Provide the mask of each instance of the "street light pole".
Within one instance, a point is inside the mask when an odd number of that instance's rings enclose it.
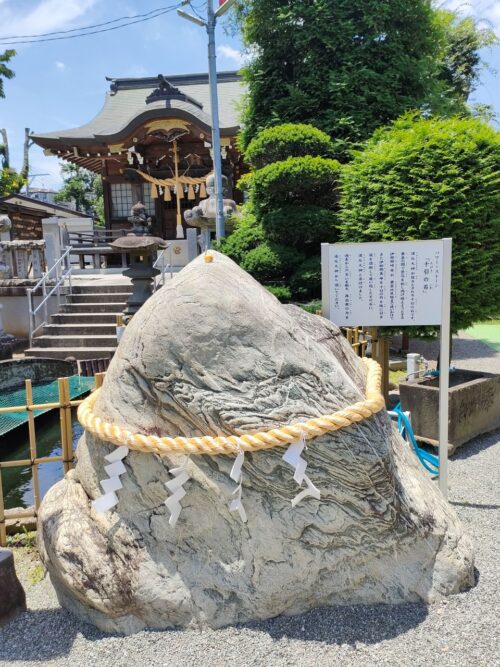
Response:
[[[207,0],[207,21],[178,9],[177,13],[182,17],[206,28],[208,39],[208,61],[211,114],[212,147],[215,184],[216,206],[216,238],[218,242],[225,234],[225,226],[223,206],[222,171],[218,100],[216,59],[215,30],[217,19],[225,13],[237,0],[225,0],[225,2],[219,3],[219,7],[214,11],[213,6],[213,0]],[[189,4],[187,0],[182,4]]]
[[[213,160],[215,180],[216,212],[216,238],[218,242],[225,234],[225,224],[223,208],[222,172],[218,102],[217,79],[216,58],[215,35],[216,18],[213,9],[212,0],[208,0],[207,5],[207,21],[206,28],[208,36],[208,56],[209,82],[211,106],[211,121],[212,143]]]

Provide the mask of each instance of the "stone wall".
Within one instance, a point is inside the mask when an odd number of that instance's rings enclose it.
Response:
[[[77,373],[76,363],[52,359],[29,358],[0,361],[0,385],[3,391],[23,386],[25,379],[30,379],[35,383],[54,380],[60,377],[64,377]]]

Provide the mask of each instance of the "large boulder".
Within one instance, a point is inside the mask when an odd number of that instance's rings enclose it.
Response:
[[[16,575],[13,553],[8,549],[0,548],[0,626],[8,622],[19,613],[26,610],[26,600],[24,590]]]
[[[292,469],[283,459],[284,447],[248,453],[244,461],[242,501],[249,520],[245,523],[227,508],[236,485],[229,475],[235,457],[192,455],[187,464],[189,475],[181,515],[175,528],[170,527],[165,482],[172,479],[168,469],[183,463],[184,456],[129,452],[118,505],[104,513],[96,513],[90,502],[103,494],[99,481],[106,478],[104,459],[116,446],[87,432],[79,441],[76,468],[48,492],[39,511],[39,543],[41,554],[63,606],[104,630],[128,633],[144,628],[219,626],[304,611],[322,605],[433,600],[462,590],[473,583],[473,556],[471,544],[455,514],[391,424],[385,410],[359,423],[311,440],[305,453],[308,476],[321,492],[320,500],[309,497],[293,508],[290,501],[298,492]],[[332,323],[294,307],[285,307],[227,257],[214,252],[212,263],[198,258],[147,301],[129,324],[109,368],[94,410],[98,416],[137,433],[186,436],[256,432],[330,413],[364,399],[365,367]]]

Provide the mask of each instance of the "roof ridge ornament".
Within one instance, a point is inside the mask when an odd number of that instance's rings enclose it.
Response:
[[[177,99],[187,101],[202,109],[203,105],[198,101],[182,92],[181,90],[173,86],[164,75],[160,74],[158,76],[158,87],[153,90],[146,98],[146,104],[149,104],[153,102],[164,100]]]

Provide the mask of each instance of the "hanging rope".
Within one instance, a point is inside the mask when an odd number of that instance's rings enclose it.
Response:
[[[140,170],[134,170],[138,174],[146,181],[157,186],[167,187],[168,186],[172,187],[176,186],[177,180],[175,177],[164,179],[155,178]],[[178,178],[178,182],[184,185],[192,186],[196,185],[205,186],[206,176],[197,178],[190,177],[185,175],[180,175]],[[206,197],[206,190],[205,195]]]
[[[86,430],[100,438],[119,446],[124,445],[138,452],[159,454],[160,456],[172,453],[217,455],[222,454],[237,454],[241,451],[253,451],[280,446],[285,446],[296,441],[302,436],[307,440],[320,436],[326,433],[344,428],[368,418],[384,408],[385,404],[381,391],[381,368],[375,360],[363,358],[367,368],[366,399],[332,414],[314,418],[302,423],[297,423],[257,433],[227,436],[179,437],[157,436],[141,434],[136,434],[113,423],[106,422],[96,416],[93,410],[100,391],[96,390],[83,401],[78,410],[78,418],[81,424]]]

